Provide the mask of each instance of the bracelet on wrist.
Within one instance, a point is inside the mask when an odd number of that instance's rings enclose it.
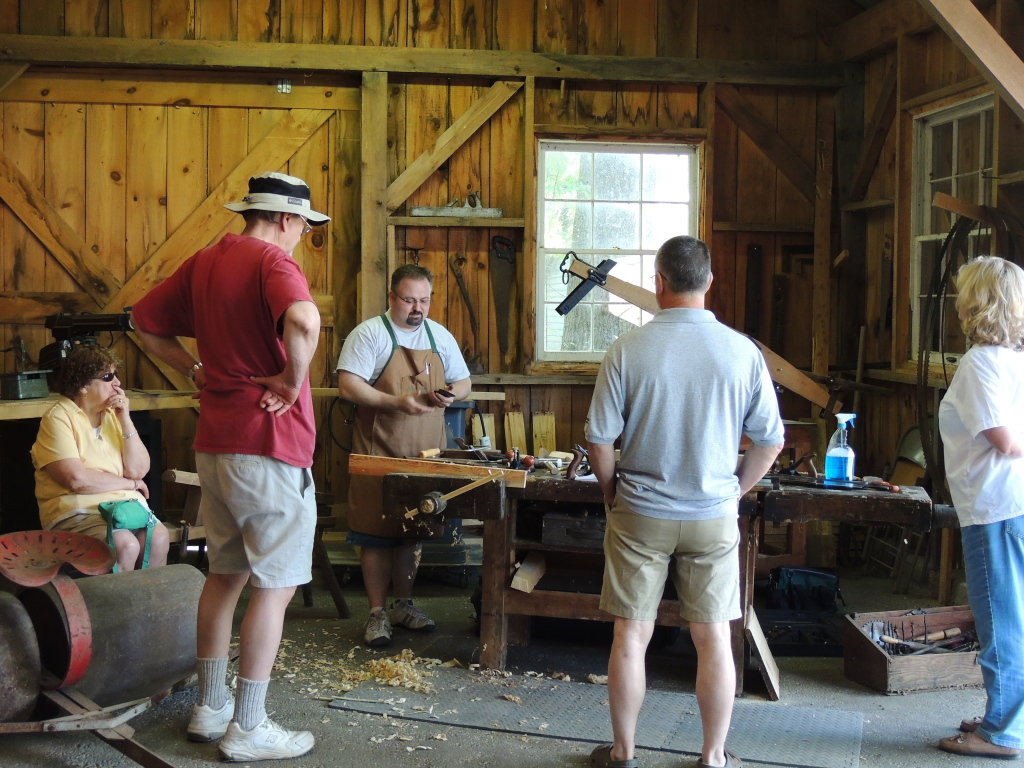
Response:
[[[187,374],[190,380],[194,381],[197,373],[199,369],[203,367],[203,363],[197,361],[189,370]]]
[[[127,440],[134,436],[138,435],[138,431],[137,429],[123,435],[123,439]]]

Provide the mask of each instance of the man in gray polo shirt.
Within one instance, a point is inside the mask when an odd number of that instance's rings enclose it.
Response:
[[[753,341],[718,322],[703,302],[712,280],[708,247],[695,237],[674,237],[662,245],[656,257],[655,289],[660,310],[649,323],[616,339],[601,364],[586,427],[591,463],[607,502],[606,565],[600,608],[616,617],[609,667],[609,697],[614,743],[597,747],[590,758],[594,768],[638,768],[634,754],[636,721],[646,691],[644,659],[667,576],[671,573],[680,599],[680,614],[688,623],[698,655],[697,692],[704,737],[700,766],[738,766],[740,760],[725,748],[735,692],[735,672],[731,650],[729,621],[740,618],[737,501],[766,473],[782,447],[784,435],[775,393],[765,362]],[[744,432],[754,441],[736,466],[741,436]],[[613,443],[621,436],[621,458],[616,466]]]

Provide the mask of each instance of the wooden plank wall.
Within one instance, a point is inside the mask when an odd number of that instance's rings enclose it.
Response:
[[[865,62],[864,104],[875,104],[888,71],[898,69],[897,117],[888,136],[866,194],[865,200],[893,199],[895,205],[858,213],[865,217],[866,241],[864,314],[863,323],[866,328],[866,362],[889,364],[905,373],[904,383],[868,379],[868,383],[886,386],[893,392],[889,397],[866,395],[862,401],[863,416],[855,429],[854,443],[862,471],[880,474],[883,467],[893,462],[901,436],[918,421],[918,395],[916,385],[916,364],[910,362],[908,297],[911,244],[909,237],[911,145],[912,115],[902,106],[909,103],[915,111],[941,106],[965,97],[966,93],[958,94],[965,86],[978,86],[978,72],[945,34],[937,30],[901,38],[893,49]],[[933,390],[925,392],[927,409],[932,412]],[[994,22],[995,4],[984,11]]]
[[[181,3],[109,3],[104,0],[55,0],[39,4],[0,0],[0,30],[28,34],[243,41],[257,46],[283,42],[779,61],[818,61],[817,30],[836,21],[821,17],[807,0],[760,3],[757,14],[742,0],[425,0],[267,2],[263,0],[191,0]],[[272,126],[284,105],[263,79],[224,74],[172,77],[122,72],[82,74],[73,88],[39,87],[44,73],[31,73],[4,95],[2,149],[99,253],[118,278],[125,280]],[[792,255],[813,244],[814,209],[698,85],[537,81],[534,123],[636,131],[713,127],[704,152],[714,148],[714,176],[705,180],[717,222],[759,224],[762,230],[734,226],[709,232],[716,278],[710,304],[724,322],[743,327],[748,252],[753,243],[763,248],[759,337],[769,340],[772,278],[787,279],[792,300],[781,308],[785,356],[798,365],[810,365],[811,349],[809,306],[794,299],[810,290],[811,266]],[[310,181],[315,201],[335,216],[331,226],[308,236],[296,255],[317,294],[334,295],[333,325],[325,330],[312,373],[315,386],[333,386],[331,374],[342,339],[355,323],[355,275],[359,268],[359,126],[358,74],[295,84],[293,93],[318,87],[322,107],[338,110],[283,169]],[[529,342],[512,335],[518,352],[507,365],[498,352],[486,251],[494,234],[510,237],[522,254],[524,232],[517,229],[398,227],[398,260],[412,259],[411,245],[437,277],[432,317],[446,324],[490,374],[521,372]],[[441,205],[474,191],[513,218],[527,214],[522,189],[532,173],[523,137],[529,113],[525,87],[409,199],[407,205]],[[388,180],[394,179],[491,85],[469,78],[390,76],[388,99]],[[0,218],[0,260],[5,291],[82,291],[5,207]],[[780,87],[744,87],[740,93],[812,169],[815,161],[816,92]],[[580,442],[592,388],[586,384],[518,384],[507,388],[506,409],[524,411],[529,435],[532,412],[554,412],[560,448]],[[341,494],[345,483],[345,456],[326,435],[326,400],[319,405],[318,487]],[[191,469],[188,448],[194,414],[165,415],[166,465]],[[151,364],[121,341],[131,386],[167,387]],[[474,339],[465,307],[448,264],[456,254],[465,257],[464,273],[480,319],[481,339]],[[25,337],[33,354],[50,339],[40,325],[0,324],[4,346],[16,333]],[[786,415],[806,417],[807,403],[792,401]],[[332,423],[344,443],[348,434],[337,412]],[[498,443],[503,443],[503,419],[496,418]],[[503,406],[488,403],[484,409],[500,415]]]

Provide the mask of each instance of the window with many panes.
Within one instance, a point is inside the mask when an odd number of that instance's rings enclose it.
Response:
[[[922,336],[931,340],[929,354],[932,363],[941,363],[940,352],[947,362],[955,362],[967,348],[955,309],[955,287],[949,283],[944,300],[932,294],[931,289],[936,263],[942,260],[939,268],[945,268],[945,260],[941,254],[942,244],[956,218],[954,214],[932,205],[935,194],[941,192],[974,205],[989,205],[992,199],[993,98],[988,96],[920,115],[915,119],[914,136],[915,163],[913,228],[914,234],[910,298],[912,338],[911,357],[917,360]],[[989,253],[991,239],[989,229],[973,229],[968,239],[968,258]],[[927,334],[923,326],[930,302],[941,302],[931,314],[933,321]]]
[[[692,145],[648,145],[596,142],[547,140],[540,142],[539,175],[537,302],[537,359],[549,361],[600,361],[611,343],[623,333],[646,322],[652,316],[596,286],[568,315],[560,316],[554,309],[580,281],[571,275],[566,282],[560,267],[568,250],[595,266],[607,258],[617,261],[611,275],[653,291],[654,257],[659,246],[672,236],[696,234],[697,198],[697,151]]]

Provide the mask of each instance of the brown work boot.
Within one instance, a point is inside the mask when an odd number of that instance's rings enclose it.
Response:
[[[983,716],[975,716],[977,717],[962,720],[959,726],[959,731],[966,733],[972,733],[976,731],[980,725],[983,719]]]
[[[1001,746],[987,741],[975,733],[963,733],[956,736],[940,739],[938,746],[943,751],[964,756],[990,757],[1000,759],[1017,759],[1021,753],[1020,749]]]

